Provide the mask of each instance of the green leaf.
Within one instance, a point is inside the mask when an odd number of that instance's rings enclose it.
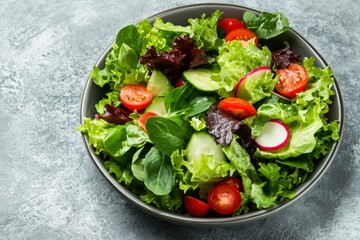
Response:
[[[115,157],[120,156],[118,153],[120,148],[122,147],[122,142],[126,140],[126,129],[125,125],[117,125],[108,132],[104,139],[104,146],[106,151],[111,155]]]
[[[191,33],[190,28],[189,26],[174,25],[174,24],[170,22],[164,23],[162,19],[160,18],[156,18],[154,23],[153,26],[155,28],[164,31],[172,32],[180,35],[181,34],[189,34]]]
[[[276,103],[269,103],[261,105],[258,109],[256,117],[250,121],[247,122],[253,130],[253,135],[256,136],[260,133],[262,126],[271,119],[277,119],[285,123],[289,127],[290,133],[290,139],[288,144],[284,147],[274,152],[264,151],[257,149],[254,156],[257,157],[269,159],[283,160],[288,158],[295,157],[305,153],[311,153],[316,145],[316,141],[315,134],[323,125],[322,121],[319,115],[320,109],[315,107],[308,109],[305,111],[299,111],[295,105]]]
[[[120,45],[120,46],[115,43],[112,49],[106,58],[105,63],[105,69],[99,69],[98,67],[94,66],[90,76],[94,83],[102,87],[107,84],[109,84],[112,91],[115,91],[125,84],[147,82],[149,77],[148,72],[145,66],[138,64],[138,59],[132,48],[125,44]]]
[[[106,110],[105,107],[107,105],[112,105],[116,107],[118,107],[121,103],[119,97],[119,91],[117,90],[115,90],[106,94],[107,97],[101,100],[95,105],[96,111],[100,114],[104,114]]]
[[[189,35],[194,41],[196,46],[206,51],[217,50],[219,46],[223,43],[223,40],[218,37],[217,30],[217,23],[223,13],[221,11],[217,10],[208,17],[204,14],[200,18],[192,19],[187,20],[190,24],[190,30],[193,32]]]
[[[288,18],[282,13],[276,12],[272,13],[268,12],[263,12],[256,16],[253,12],[247,11],[243,14],[243,19],[247,29],[251,30],[256,33],[257,37],[260,39],[267,39],[272,38],[288,30],[290,24]]]
[[[149,47],[153,46],[155,47],[157,51],[167,51],[172,47],[172,43],[173,39],[176,35],[175,33],[167,31],[164,31],[160,29],[154,28],[147,19],[143,19],[145,20],[140,21],[137,27],[138,32],[139,32],[142,43],[141,53],[140,56],[144,54],[146,54],[145,53]]]
[[[143,147],[139,149],[133,154],[131,168],[131,172],[132,171],[134,176],[140,181],[143,182],[144,180],[144,161],[146,153],[145,154],[144,147]]]
[[[178,123],[171,120],[163,117],[159,117],[155,116],[147,119],[146,123],[146,127],[148,131],[150,139],[155,145],[161,151],[166,155],[170,156],[174,151],[184,149],[190,137],[189,135],[188,124],[183,120],[177,119]],[[183,125],[179,125],[180,122]]]
[[[182,208],[181,208],[183,201],[183,192],[179,189],[174,189],[170,194],[161,196],[155,194],[149,191],[140,195],[140,199],[146,203],[155,205],[157,208],[168,210],[172,212],[181,212]]]
[[[328,112],[328,104],[331,104],[331,97],[335,94],[332,89],[334,82],[333,73],[328,66],[324,69],[318,68],[314,66],[314,58],[312,57],[310,58],[304,58],[303,64],[307,72],[309,77],[309,81],[305,90],[297,95],[296,103],[302,108],[307,108],[312,107],[316,105],[320,105],[322,109],[321,113],[324,114]]]
[[[124,44],[128,45],[131,48],[139,55],[141,51],[141,39],[138,31],[136,26],[134,25],[128,25],[120,30],[117,35],[116,38],[116,43],[118,46],[122,46]]]
[[[163,153],[154,146],[146,155],[144,161],[144,183],[147,188],[156,195],[166,195],[171,192],[175,185],[175,174],[169,157],[162,154]]]
[[[248,76],[242,85],[240,97],[245,100],[252,104],[253,104],[267,97],[271,97],[273,91],[276,84],[278,80],[278,77],[274,77],[274,74],[270,71],[268,71],[260,77],[253,77],[252,75]]]
[[[132,181],[134,178],[133,174],[132,174],[131,170],[126,167],[120,165],[115,162],[111,161],[107,161],[104,163],[105,167],[110,174],[114,174],[119,183],[123,183],[128,186]]]
[[[244,148],[234,139],[229,147],[224,147],[223,150],[231,163],[235,166],[241,177],[243,186],[241,209],[236,214],[247,211],[248,207],[246,205],[250,202],[255,203],[258,209],[267,208],[276,204],[279,202],[279,198],[290,198],[294,196],[294,193],[290,191],[292,178],[285,172],[280,172],[281,168],[277,165],[272,163],[267,165],[259,163],[260,167],[257,171],[251,162],[250,157]],[[261,177],[259,173],[263,174]]]
[[[207,110],[214,104],[216,100],[214,96],[205,95],[197,91],[188,84],[185,84],[184,86],[174,89],[165,95],[165,109],[169,115],[185,115],[191,117],[201,113]]]
[[[206,114],[202,114],[198,116],[191,117],[191,119],[189,119],[189,124],[190,122],[191,127],[197,131],[200,131],[206,128],[205,115]]]
[[[95,119],[85,118],[83,123],[79,126],[78,130],[82,132],[87,134],[89,138],[89,144],[93,146],[95,149],[95,153],[98,154],[105,151],[106,152],[104,144],[104,140],[108,133],[112,130],[115,125],[109,123],[104,120],[100,119],[99,120]]]
[[[123,43],[120,48],[118,59],[119,60],[119,64],[123,66],[128,69],[135,69],[137,65],[138,61],[138,57],[135,51],[128,45],[124,43]]]
[[[212,74],[211,77],[212,80],[218,82],[220,87],[219,94],[223,97],[233,96],[233,90],[235,86],[238,82],[244,75],[258,67],[265,66],[270,66],[271,62],[271,53],[269,49],[264,45],[261,49],[256,46],[253,41],[250,41],[248,47],[244,47],[240,41],[230,41],[223,44],[219,51],[217,62],[220,68],[220,71]]]
[[[312,160],[308,155],[304,154],[305,155],[300,155],[300,156],[294,159],[285,160],[277,161],[278,163],[289,166],[295,168],[299,168],[304,170],[307,172],[312,172],[313,170],[314,164]]]

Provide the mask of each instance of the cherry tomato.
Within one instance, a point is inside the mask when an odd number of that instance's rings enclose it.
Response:
[[[229,184],[230,185],[234,187],[240,192],[242,191],[242,183],[240,179],[235,177],[233,177],[229,179],[222,182],[223,183]]]
[[[256,110],[251,104],[246,101],[242,99],[233,97],[229,97],[224,99],[220,101],[219,106],[219,108],[231,114],[235,117],[239,119],[244,119],[248,117],[252,116],[256,114]]]
[[[200,217],[206,215],[210,208],[209,204],[206,203],[196,198],[189,196],[185,196],[184,199],[184,205],[189,214],[193,216]]]
[[[236,29],[228,33],[225,38],[225,41],[230,42],[228,41],[237,40],[242,40],[247,41],[251,39],[255,38],[254,42],[257,46],[258,42],[258,38],[256,34],[250,30],[249,30],[245,28],[240,28],[242,29]]]
[[[235,187],[230,185],[226,183],[220,183],[222,184],[215,185],[210,191],[207,198],[209,204],[212,209],[218,213],[226,215],[234,212],[240,207],[242,199],[240,193]]]
[[[128,84],[123,87],[120,91],[120,99],[122,104],[127,108],[131,110],[142,110],[146,108],[151,102],[153,97],[153,95],[151,92],[147,91],[146,86],[139,84]]]
[[[149,117],[157,116],[157,114],[152,112],[147,112],[143,114],[139,117],[138,122],[139,127],[141,127],[146,133],[147,131],[146,126],[146,122]]]
[[[220,20],[217,24],[217,26],[223,28],[225,33],[226,34],[227,34],[233,30],[241,28],[245,28],[245,26],[242,22],[237,19],[233,18],[227,18]]]
[[[185,83],[182,77],[180,77],[175,81],[174,86],[175,87],[177,87],[175,88],[183,86]]]
[[[304,67],[296,63],[292,63],[286,68],[277,70],[276,75],[280,75],[277,84],[275,85],[275,89],[282,95],[286,97],[292,98],[296,97],[296,94],[304,90],[306,87],[308,80],[308,74]]]

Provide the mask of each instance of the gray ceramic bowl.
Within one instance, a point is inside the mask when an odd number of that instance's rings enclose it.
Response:
[[[261,210],[235,217],[209,218],[198,218],[185,215],[175,214],[160,210],[141,201],[138,196],[134,194],[122,185],[106,171],[101,158],[95,154],[94,149],[89,145],[87,136],[83,135],[84,140],[88,151],[95,164],[101,172],[110,183],[122,196],[137,207],[149,214],[170,222],[187,225],[196,226],[208,226],[225,227],[260,219],[273,214],[293,203],[301,197],[315,184],[328,168],[334,158],[339,147],[339,142],[334,143],[330,151],[315,167],[314,171],[305,183],[301,184],[296,190],[296,196],[291,200],[286,201],[265,210]],[[224,12],[223,17],[241,17],[244,11],[249,10],[258,11],[235,5],[215,4],[197,4],[170,9],[148,18],[150,21],[154,21],[156,17],[161,17],[165,22],[169,21],[175,24],[186,25],[188,18],[194,18],[198,17],[203,13],[209,14],[218,9]],[[286,39],[295,50],[303,56],[313,56],[315,59],[315,64],[319,67],[325,67],[327,64],[317,51],[305,39],[292,29],[273,40],[270,40],[274,43],[281,43]],[[80,120],[82,124],[84,117],[94,117],[96,112],[94,107],[97,102],[104,97],[104,90],[93,83],[92,79],[87,79],[81,102],[81,107]],[[344,120],[343,104],[340,89],[335,81],[334,90],[336,94],[333,98],[333,102],[330,108],[329,118],[339,120],[340,124],[340,133],[342,135]],[[111,45],[103,54],[95,65],[103,69],[106,56],[111,50]]]

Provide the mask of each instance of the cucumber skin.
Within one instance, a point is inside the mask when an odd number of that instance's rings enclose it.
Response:
[[[169,92],[171,91],[173,87],[172,86],[168,78],[159,70],[155,69],[150,77],[150,78],[147,85],[147,90],[153,93],[154,96],[164,96]]]
[[[202,69],[198,68],[200,69],[194,69],[188,70],[183,72],[183,79],[197,89],[201,91],[208,92],[212,92],[216,91],[220,88],[219,87],[218,83],[211,80],[211,77],[212,71],[208,69]]]

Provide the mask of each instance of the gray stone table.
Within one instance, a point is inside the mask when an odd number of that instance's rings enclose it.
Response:
[[[291,26],[312,43],[327,61],[335,73],[344,99],[346,115],[346,126],[338,155],[321,180],[300,200],[271,217],[230,229],[201,229],[170,224],[145,214],[121,198],[98,171],[88,155],[80,135],[75,130],[79,123],[80,98],[87,77],[92,66],[104,50],[112,43],[118,30],[122,27],[163,10],[200,1],[182,0],[155,1],[151,0],[118,1],[72,0],[27,0],[2,0],[0,4],[0,239],[206,239],[360,239],[360,137],[359,121],[360,117],[359,100],[360,79],[358,69],[360,65],[360,2],[351,0],[320,0],[312,2],[307,0],[275,1],[207,1],[242,5],[264,11],[280,11],[285,13],[291,21]]]

